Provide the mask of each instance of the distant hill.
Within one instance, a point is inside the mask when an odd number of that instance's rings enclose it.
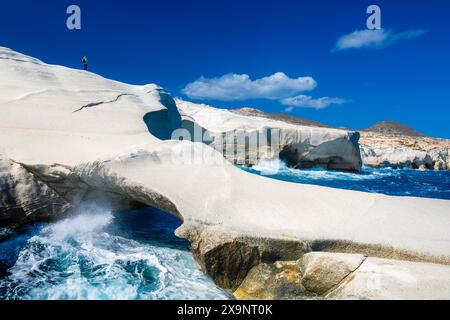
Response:
[[[278,113],[267,113],[258,109],[254,108],[244,107],[246,108],[232,109],[228,110],[234,113],[246,116],[253,116],[266,118],[270,119],[277,120],[297,125],[310,126],[329,128],[335,128],[331,126],[320,122],[319,122],[291,115]],[[370,132],[374,132],[386,135],[399,135],[417,137],[426,137],[426,135],[411,128],[402,124],[396,122],[390,121],[382,121],[368,128],[360,130],[358,131]]]
[[[360,131],[373,132],[389,135],[400,135],[416,137],[426,137],[426,135],[413,129],[409,127],[396,122],[388,121],[384,121],[376,124],[368,128],[362,130]]]
[[[280,113],[275,114],[267,113],[257,109],[253,108],[241,108],[239,109],[230,109],[231,112],[242,115],[249,116],[254,116],[277,120],[297,125],[310,126],[321,127],[332,128],[329,125],[315,121],[294,116],[286,114],[278,114]]]

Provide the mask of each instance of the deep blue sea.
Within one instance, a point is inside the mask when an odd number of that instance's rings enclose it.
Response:
[[[187,242],[174,236],[174,230],[180,225],[177,219],[161,211],[149,208],[137,211],[113,213],[103,208],[86,207],[77,215],[52,223],[42,223],[22,228],[5,239],[4,230],[0,230],[0,281],[0,299],[191,299],[228,299],[230,295],[216,286],[210,279],[197,269]],[[404,196],[411,196],[450,199],[450,172],[379,169],[364,169],[362,175],[321,170],[297,170],[288,168],[280,162],[270,162],[242,170],[270,178],[299,183],[313,184],[331,187]]]
[[[0,299],[32,299],[71,300],[78,299],[101,300],[172,299],[229,299],[229,294],[217,287],[210,279],[197,269],[187,242],[174,236],[174,231],[179,225],[178,219],[152,208],[130,212],[115,213],[99,208],[85,208],[79,215],[53,223],[37,224],[26,228],[9,239],[0,243]]]
[[[272,161],[270,162],[264,162],[251,168],[245,167],[241,167],[243,170],[270,178],[297,183],[319,185],[329,187],[385,194],[399,196],[409,196],[431,198],[446,199],[450,200],[450,171],[425,171],[405,169],[393,169],[389,168],[377,169],[364,168],[361,174],[348,173],[332,171],[328,171],[321,169],[299,170],[286,167],[281,161]]]

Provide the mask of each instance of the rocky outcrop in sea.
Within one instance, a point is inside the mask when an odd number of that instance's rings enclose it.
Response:
[[[208,133],[214,138],[224,131],[231,132],[244,132],[244,136],[251,136],[251,132],[266,129],[280,128],[285,133],[279,138],[280,154],[291,167],[298,168],[323,167],[324,168],[358,172],[360,168],[359,163],[368,167],[377,168],[389,167],[428,170],[450,170],[450,140],[428,137],[421,133],[399,123],[387,121],[381,122],[364,130],[356,131],[337,129],[319,122],[283,114],[270,114],[254,108],[246,108],[227,110],[216,109],[210,106],[186,102],[178,99],[177,104],[183,115],[183,123],[200,123],[208,127]],[[248,161],[248,159],[267,160],[276,155],[270,153],[256,157],[247,157],[246,162],[236,156],[234,152],[224,153],[231,161],[243,164],[253,165],[255,161]],[[329,146],[333,153],[326,156],[322,149]],[[221,119],[223,122],[208,121],[207,117]],[[252,149],[242,143],[242,148],[246,148],[248,153],[252,154]],[[341,136],[336,139],[330,132],[340,132]],[[314,136],[320,139],[312,138],[311,132],[315,132]],[[244,139],[236,139],[236,145]],[[240,122],[231,120],[240,117]],[[260,123],[260,125],[249,125],[249,123]],[[342,153],[335,152],[342,149]],[[347,139],[347,143],[342,142]]]
[[[193,140],[208,144],[233,163],[251,166],[261,161],[276,159],[280,157],[291,167],[300,169],[313,168],[324,168],[330,170],[336,170],[354,172],[360,172],[362,163],[359,147],[359,133],[352,131],[315,126],[309,126],[297,123],[287,122],[263,116],[254,109],[250,112],[240,112],[224,110],[201,104],[196,104],[177,99],[177,106],[181,114],[184,128],[188,129],[192,137],[201,137]]]
[[[377,168],[384,167],[438,170],[450,170],[450,140],[425,137],[417,137],[402,135],[390,135],[371,132],[362,132],[360,142],[361,154],[364,165]]]

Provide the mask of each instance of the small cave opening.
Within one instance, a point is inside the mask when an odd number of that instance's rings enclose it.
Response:
[[[154,207],[142,205],[133,209],[124,211],[113,211],[114,223],[112,226],[116,235],[147,243],[160,247],[164,247],[182,250],[189,250],[189,242],[176,236],[174,231],[181,226],[181,221],[173,215],[160,209]]]

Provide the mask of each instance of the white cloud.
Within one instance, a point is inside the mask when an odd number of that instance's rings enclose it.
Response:
[[[290,78],[282,72],[278,72],[273,75],[254,80],[250,79],[249,75],[245,74],[227,74],[217,78],[208,78],[202,77],[195,81],[188,84],[182,91],[186,95],[190,98],[195,99],[202,99],[223,100],[228,101],[235,100],[258,99],[267,99],[276,100],[288,97],[306,91],[313,90],[317,85],[316,81],[311,77]]]
[[[291,106],[286,108],[285,107],[285,111],[289,113],[293,111],[294,109],[295,108]]]
[[[419,29],[396,33],[389,29],[382,29],[378,30],[356,30],[349,34],[343,36],[339,38],[336,44],[334,49],[331,51],[338,51],[350,49],[365,48],[383,48],[395,44],[397,41],[405,39],[414,39],[420,36],[425,34],[427,31]]]
[[[324,97],[316,99],[310,96],[303,95],[299,95],[294,97],[282,99],[280,102],[285,105],[290,106],[285,109],[285,111],[289,112],[293,111],[294,107],[306,108],[323,109],[333,104],[340,105],[349,101],[341,98],[331,97]]]

